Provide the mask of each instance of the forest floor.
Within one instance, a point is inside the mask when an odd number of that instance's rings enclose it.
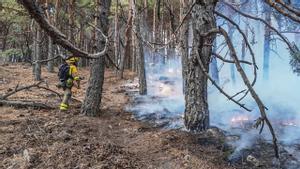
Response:
[[[18,169],[21,168],[38,168],[43,169],[48,168],[59,169],[74,168],[79,169],[94,168],[92,169],[117,168],[182,169],[186,168],[193,169],[220,169],[231,168],[226,160],[226,154],[221,149],[222,144],[206,135],[198,135],[178,130],[165,130],[154,127],[147,123],[138,121],[134,118],[133,114],[124,110],[131,100],[125,93],[121,86],[126,83],[126,80],[134,78],[134,74],[126,71],[125,80],[119,80],[111,70],[107,70],[105,78],[104,90],[101,109],[101,116],[97,117],[86,117],[80,113],[80,103],[77,101],[72,102],[71,109],[67,112],[61,112],[57,109],[49,110],[39,110],[27,108],[16,108],[4,106],[0,106],[0,168]],[[23,86],[33,84],[31,66],[24,64],[10,64],[0,66],[0,95],[14,89],[16,85]],[[55,95],[41,89],[30,89],[16,94],[10,97],[11,100],[20,100],[24,99],[42,102],[57,107],[60,101]],[[78,100],[83,100],[89,73],[87,69],[80,69],[81,75],[86,78],[82,81],[82,89],[74,91],[74,97]],[[42,78],[48,82],[50,88],[63,93],[55,87],[57,80],[57,73],[49,73],[43,68]]]

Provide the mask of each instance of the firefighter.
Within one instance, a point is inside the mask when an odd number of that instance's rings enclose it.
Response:
[[[79,59],[78,57],[71,57],[65,61],[67,62],[65,63],[60,66],[58,75],[59,77],[60,83],[58,86],[59,88],[63,88],[64,92],[63,100],[62,101],[60,105],[60,109],[61,111],[65,111],[68,110],[69,106],[69,102],[71,98],[72,94],[72,87],[75,86],[79,89],[80,89],[80,78],[78,73],[77,66]]]

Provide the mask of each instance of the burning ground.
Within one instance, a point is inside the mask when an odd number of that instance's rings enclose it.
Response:
[[[0,106],[0,168],[8,168],[12,169],[27,168],[80,168],[84,169],[89,168],[163,168],[161,169],[186,168],[205,169],[210,168],[215,169],[234,168],[228,165],[227,157],[228,152],[224,143],[219,137],[215,137],[213,132],[209,132],[205,134],[192,134],[178,130],[165,130],[146,122],[137,121],[135,117],[132,113],[124,111],[125,107],[130,104],[129,89],[125,91],[126,85],[133,80],[134,75],[128,72],[126,74],[127,80],[123,81],[117,80],[112,71],[107,71],[105,80],[103,102],[102,106],[103,114],[99,117],[93,118],[83,116],[79,114],[79,101],[83,99],[84,95],[83,91],[86,86],[87,78],[82,82],[82,89],[75,91],[75,97],[77,101],[72,102],[73,109],[67,113],[61,113],[57,110],[16,109],[11,107]],[[32,84],[31,77],[31,69],[30,65],[15,64],[10,65],[2,65],[0,68],[0,90],[1,94],[5,93],[9,90],[13,90],[18,83],[20,86]],[[31,100],[42,102],[55,107],[59,104],[59,100],[54,94],[38,89],[31,89],[12,96],[8,99]],[[47,80],[50,88],[55,90],[56,73],[50,74],[43,70],[43,78]],[[84,76],[88,78],[88,70],[84,70],[80,69]],[[239,169],[245,164],[235,166]],[[134,91],[134,86],[129,87]]]
[[[284,94],[277,98],[272,91],[276,88],[276,92],[286,94],[293,89],[271,86],[266,90],[265,86],[272,82],[266,82],[262,84],[258,84],[258,91],[263,94],[263,97],[270,106],[268,111],[268,115],[274,127],[279,140],[280,160],[274,158],[274,153],[270,133],[265,128],[260,135],[258,129],[254,128],[255,121],[260,115],[253,101],[248,96],[243,100],[252,110],[252,112],[247,112],[234,105],[210,85],[208,89],[209,94],[210,116],[210,122],[213,128],[217,127],[222,130],[216,131],[212,129],[214,135],[224,141],[228,155],[227,159],[231,164],[245,167],[254,168],[300,168],[299,143],[300,119],[295,107],[295,105],[289,103],[281,105],[286,102]],[[148,89],[148,96],[139,96],[137,93],[137,79],[128,82],[124,87],[127,92],[132,98],[132,105],[127,106],[127,110],[134,112],[137,119],[152,123],[152,125],[166,129],[174,129],[185,130],[183,123],[184,101],[184,97],[182,89],[181,67],[180,58],[171,59],[163,66],[158,64],[155,66],[148,61],[147,71]],[[233,95],[237,91],[242,90],[242,86],[229,84],[224,77],[222,87]],[[296,78],[290,76],[291,80]],[[296,96],[294,94],[289,96]]]

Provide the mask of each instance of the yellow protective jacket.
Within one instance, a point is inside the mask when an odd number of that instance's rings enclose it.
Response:
[[[67,81],[66,87],[67,86],[69,88],[71,88],[72,87],[74,83],[73,84],[74,79],[75,81],[79,81],[80,79],[78,75],[78,71],[76,66],[74,64],[70,64],[68,63],[70,67],[69,72],[70,77],[71,77],[73,78],[69,78]]]

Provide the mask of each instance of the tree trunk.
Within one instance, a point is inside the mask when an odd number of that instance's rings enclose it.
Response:
[[[51,37],[49,35],[48,37],[48,52],[47,59],[49,59],[53,58],[53,42]],[[51,23],[52,25],[54,20],[52,15],[49,11],[49,4],[48,0],[46,0],[46,6],[48,10],[46,10],[46,15],[50,23]],[[48,61],[47,64],[47,68],[48,72],[54,72],[54,65],[53,67],[54,61]]]
[[[230,67],[231,76],[232,84],[236,84],[236,68],[234,64],[231,64]],[[234,29],[233,24],[232,26],[229,22],[228,25],[229,29],[228,27],[229,31],[229,34],[228,32],[230,39],[233,39]]]
[[[207,77],[202,71],[197,60],[199,56],[203,63],[206,70],[209,70],[209,66],[212,48],[212,46],[205,44],[212,44],[216,36],[210,36],[204,37],[200,35],[205,33],[216,27],[216,21],[214,15],[214,11],[217,1],[218,0],[207,0],[205,1],[196,1],[195,5],[192,11],[193,33],[193,42],[191,55],[188,61],[188,70],[186,87],[185,98],[185,107],[184,120],[186,128],[191,131],[195,132],[202,131],[208,129],[209,125],[209,114],[207,96]]]
[[[189,54],[188,55],[189,48],[188,43],[189,25],[189,18],[186,18],[186,20],[183,24],[180,29],[180,38],[179,45],[181,57],[182,67],[183,86],[183,89],[185,89],[185,86],[187,82],[187,75],[188,67],[187,69],[188,64],[188,60]],[[180,21],[182,21],[184,16],[185,16],[188,11],[189,5],[189,0],[180,0]]]
[[[144,0],[143,6],[144,8],[144,14],[143,12],[144,16],[146,22],[148,18],[148,0]]]
[[[3,37],[4,35],[2,42],[2,51],[5,51],[6,49],[7,40],[9,33],[10,28],[12,24],[8,24],[5,28],[4,26],[5,30],[5,33],[3,33]]]
[[[134,18],[133,19],[134,23],[133,25],[136,32],[135,36],[136,50],[137,63],[138,67],[139,86],[139,94],[142,95],[146,95],[147,93],[146,73],[145,70],[145,62],[144,55],[143,44],[141,40],[137,36],[137,35],[141,35],[140,28],[140,16],[138,15],[136,15],[136,0],[134,0],[133,8],[134,14],[133,13]]]
[[[212,77],[213,80],[218,84],[219,84],[219,72],[218,68],[217,59],[214,55],[211,59],[210,68],[210,73]],[[216,52],[217,44],[216,40],[215,40],[213,48],[213,52]]]
[[[42,57],[40,50],[41,52],[41,30],[39,26],[36,27],[38,27],[37,30],[35,42],[35,52],[34,57],[35,55],[35,61],[41,60],[41,55]],[[34,64],[34,80],[39,81],[41,80],[41,63],[38,62]]]
[[[247,48],[246,41],[247,40],[243,39],[242,44],[242,49],[241,60],[245,60],[246,56],[246,50]],[[248,39],[248,23],[249,25],[248,20],[246,20],[245,30],[245,34]],[[245,67],[243,63],[242,67],[244,68]]]
[[[82,106],[81,113],[82,113],[89,116],[96,116],[100,114],[100,108],[102,93],[102,89],[104,80],[105,64],[105,59],[104,57],[100,57],[99,59],[94,60],[91,66],[90,73],[90,77],[88,85],[84,102]],[[109,11],[111,4],[111,0],[96,0],[97,4],[96,11],[96,16],[95,20],[96,22],[96,26],[103,31],[103,33],[107,35],[109,26],[109,21],[108,19]],[[98,51],[104,50],[103,49],[105,45],[105,40],[99,32],[98,31],[95,33],[96,39],[96,47]]]
[[[115,11],[114,26],[115,31],[114,38],[114,50],[115,50],[114,52],[115,56],[114,60],[117,65],[118,65],[119,61],[119,56],[120,52],[119,49],[120,51],[119,46],[119,13],[118,15],[119,11],[119,0],[116,0],[116,7]],[[117,73],[117,68],[116,71]]]
[[[269,27],[265,26],[264,43],[264,51],[263,68],[263,78],[264,80],[268,80],[269,78],[269,65],[270,49],[271,31]],[[267,5],[264,6],[265,10],[265,19],[267,23],[271,25],[271,10],[269,6]]]
[[[84,41],[85,37],[84,32],[84,23],[82,22],[80,23],[80,27],[79,42],[79,48],[84,49],[85,47]],[[82,67],[84,66],[85,59],[83,58],[82,57],[79,61],[79,66]]]
[[[51,37],[49,35],[48,38],[48,59],[54,58],[53,57],[53,42]],[[53,61],[48,61],[47,64],[47,68],[48,72],[49,72],[53,73],[54,71],[54,61],[52,60]]]
[[[127,25],[125,33],[125,41],[124,54],[121,58],[120,67],[119,78],[123,79],[124,67],[125,69],[125,64],[130,64],[131,50],[131,42],[132,24],[133,17],[132,14],[132,8],[133,0],[130,0],[129,3],[129,12],[128,16]]]
[[[74,27],[74,20],[75,4],[75,0],[69,0],[68,9],[68,13],[69,17],[68,22],[69,22],[68,29],[68,38],[71,42],[75,42]]]

